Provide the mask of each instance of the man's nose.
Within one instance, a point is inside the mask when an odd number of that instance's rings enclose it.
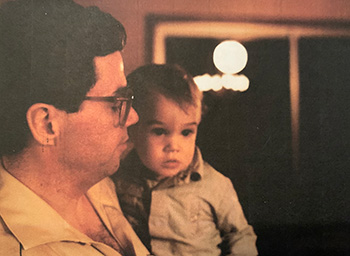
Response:
[[[132,125],[137,123],[139,121],[139,117],[137,113],[134,108],[131,107],[127,120],[125,124],[126,127],[128,127]]]

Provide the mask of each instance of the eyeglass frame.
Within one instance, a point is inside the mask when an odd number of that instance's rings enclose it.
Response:
[[[109,102],[114,103],[115,107],[119,108],[118,109],[119,115],[119,120],[118,125],[114,122],[115,126],[119,126],[124,127],[128,118],[132,106],[132,102],[134,99],[134,95],[132,89],[126,87],[118,90],[115,96],[86,96],[83,100],[88,100],[102,102]],[[122,112],[124,106],[125,111],[124,112],[124,116],[122,116],[123,110]],[[120,94],[126,94],[126,96],[120,96]],[[121,102],[120,106],[117,105],[118,102]]]

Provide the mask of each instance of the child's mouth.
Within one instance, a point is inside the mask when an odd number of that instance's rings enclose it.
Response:
[[[178,168],[180,164],[180,162],[176,160],[168,160],[162,163],[162,165],[163,168],[171,169]]]

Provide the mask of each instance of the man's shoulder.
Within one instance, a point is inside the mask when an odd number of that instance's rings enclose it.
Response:
[[[13,255],[20,255],[20,244],[16,238],[14,236],[9,230],[0,215],[0,255],[12,256]]]

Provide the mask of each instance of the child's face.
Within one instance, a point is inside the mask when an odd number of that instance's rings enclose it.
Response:
[[[131,135],[137,152],[144,165],[155,173],[159,179],[175,175],[179,172],[187,169],[193,158],[198,125],[199,125],[201,117],[201,107],[199,103],[197,107],[190,105],[186,105],[186,112],[177,104],[173,101],[168,99],[158,93],[156,97],[150,104],[149,109],[145,110],[140,116],[140,122],[135,126]]]

